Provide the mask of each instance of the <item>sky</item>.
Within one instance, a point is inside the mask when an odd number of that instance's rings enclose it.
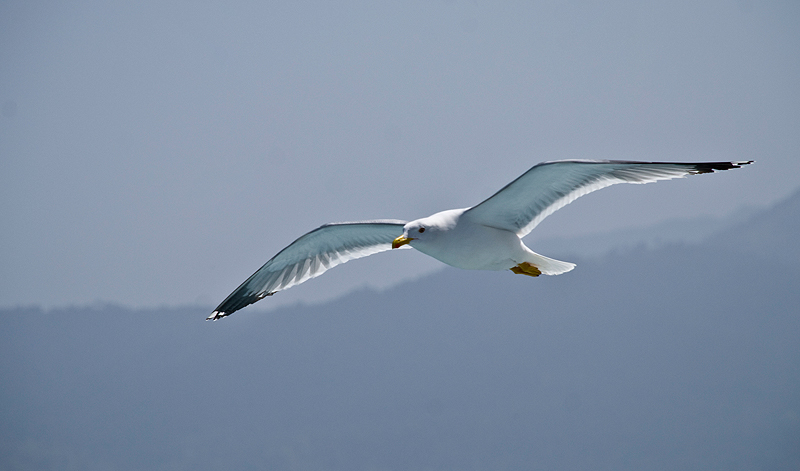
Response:
[[[757,160],[745,169],[648,185],[619,185],[581,199],[550,217],[525,242],[536,251],[535,240],[637,228],[678,218],[725,217],[743,209],[772,206],[800,187],[800,3],[740,1],[694,2],[274,2],[2,2],[0,12],[0,308],[21,305],[57,306],[112,302],[133,307],[191,304],[214,306],[275,253],[302,234],[326,222],[383,218],[416,219],[444,209],[473,206],[540,161],[570,158],[678,161]],[[411,250],[356,261],[274,298],[273,304],[316,301],[365,284],[382,287],[437,269],[441,264]]]

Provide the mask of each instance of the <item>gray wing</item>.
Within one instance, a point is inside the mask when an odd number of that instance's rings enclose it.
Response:
[[[567,160],[539,163],[486,200],[465,212],[465,216],[478,223],[515,232],[521,237],[527,235],[546,217],[581,196],[617,183],[645,183],[740,167],[753,161],[727,162],[706,162],[696,163],[616,161]]]
[[[404,221],[393,220],[370,221],[326,224],[300,237],[268,261],[227,297],[206,320],[217,320],[261,299],[320,275],[330,268],[348,261],[391,249],[392,241],[403,233]]]

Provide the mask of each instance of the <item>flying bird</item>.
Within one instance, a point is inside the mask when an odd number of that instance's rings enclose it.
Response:
[[[696,162],[692,163],[619,161],[565,160],[539,163],[481,203],[469,208],[447,210],[414,221],[378,220],[326,224],[301,236],[268,261],[235,290],[206,319],[217,320],[264,298],[320,275],[332,267],[348,261],[391,249],[411,247],[454,267],[477,270],[510,270],[516,274],[532,276],[561,274],[574,269],[574,264],[539,255],[525,246],[521,239],[528,234],[546,217],[581,196],[617,183],[646,183],[741,167],[753,161],[723,162]]]

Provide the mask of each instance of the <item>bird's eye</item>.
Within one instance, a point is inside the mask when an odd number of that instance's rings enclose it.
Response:
[[[418,230],[419,233],[423,233],[425,230],[425,228],[424,227],[420,227]]]

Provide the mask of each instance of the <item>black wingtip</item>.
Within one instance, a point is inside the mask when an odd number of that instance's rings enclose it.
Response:
[[[735,168],[740,168],[745,165],[753,163],[755,161],[735,161],[733,162],[711,162],[697,163],[692,173],[696,174],[711,173],[718,171],[727,170]]]
[[[206,319],[215,321],[224,317],[226,317],[239,310],[264,298],[265,297],[274,295],[277,291],[258,294],[251,294],[243,296],[238,295],[238,290],[233,293],[210,314]]]
[[[216,310],[210,314],[206,319],[206,321],[212,320],[213,321],[220,319],[229,315],[229,313],[218,311]]]

